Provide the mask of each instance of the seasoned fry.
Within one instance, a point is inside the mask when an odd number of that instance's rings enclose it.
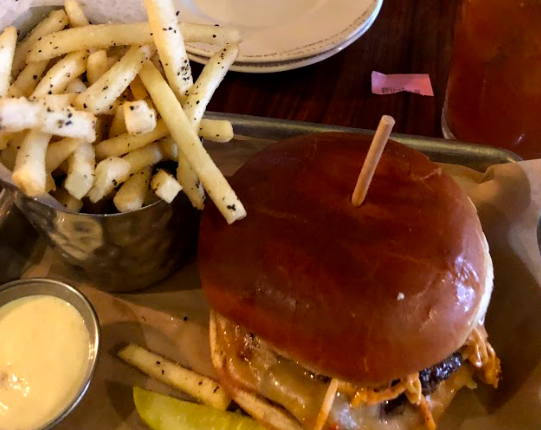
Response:
[[[177,195],[182,189],[182,187],[176,179],[169,173],[165,171],[160,169],[153,177],[151,183],[151,187],[155,194],[167,203],[171,203]]]
[[[12,66],[17,38],[17,32],[16,28],[12,26],[5,29],[0,36],[0,97],[6,97],[11,83]]]
[[[207,65],[203,69],[198,79],[191,89],[187,92],[187,96],[183,108],[187,117],[194,130],[199,130],[201,120],[208,104],[215,91],[238,56],[239,50],[238,45],[229,45],[219,51],[210,58]]]
[[[171,135],[179,146],[180,152],[184,155],[202,183],[211,198],[226,220],[230,224],[246,216],[246,210],[227,181],[205,150],[199,138],[193,129],[176,97],[152,62],[146,62],[140,72],[140,76],[158,111],[162,117]]]
[[[97,49],[106,49],[110,47],[121,45],[145,45],[154,43],[152,31],[148,22],[123,24],[119,23],[94,25],[67,29],[46,36],[32,46],[26,61],[31,62],[46,60],[78,50]],[[234,29],[218,27],[207,25],[182,23],[179,28],[185,42],[200,42],[209,44],[222,45],[229,43],[237,43],[241,41],[240,33]],[[23,57],[21,65],[25,62]],[[64,26],[67,25],[67,18]]]
[[[129,163],[129,173],[134,174],[142,169],[147,166],[152,166],[163,160],[164,157],[162,152],[157,143],[151,143],[144,147],[130,153],[121,158]]]
[[[28,97],[32,94],[39,82],[44,72],[48,65],[49,61],[45,60],[46,61],[37,62],[28,64],[20,73],[16,80],[13,83],[11,88],[16,88],[20,91],[22,96]]]
[[[185,193],[194,207],[200,210],[204,210],[205,191],[199,179],[186,158],[182,153],[178,153],[177,180],[183,188],[184,193]]]
[[[108,134],[108,138],[110,139],[118,136],[127,132],[125,124],[124,115],[124,111],[121,104],[116,109]],[[104,157],[111,156],[109,155],[105,155]]]
[[[14,168],[17,154],[17,150],[15,147],[11,146],[7,146],[6,148],[0,151],[0,163],[1,163],[8,169],[12,171]]]
[[[112,109],[116,100],[129,85],[139,71],[143,63],[151,57],[155,49],[150,46],[133,46],[126,55],[84,92],[78,95],[76,99],[76,105],[80,108],[96,114],[103,113]]]
[[[64,6],[66,12],[70,23],[72,27],[77,27],[86,26],[90,24],[84,13],[84,12],[79,4],[76,0],[66,0]]]
[[[13,172],[13,180],[27,195],[32,196],[38,195],[46,192],[46,188],[47,176],[45,166],[45,160],[47,147],[52,136],[48,134],[37,131],[32,129],[26,136],[22,143],[21,147],[18,151]]]
[[[86,69],[86,65],[87,53],[83,51],[78,51],[68,55],[59,61],[52,67],[38,84],[31,97],[40,97],[49,94],[57,94],[65,90],[69,83],[81,75]]]
[[[46,177],[46,185],[45,192],[48,193],[56,190],[57,189],[56,184],[52,175],[51,174],[47,174]]]
[[[130,174],[130,163],[118,157],[111,157],[100,162],[96,167],[94,184],[88,194],[88,196],[91,202],[95,203],[102,199],[113,191],[114,188],[127,180]]]
[[[70,108],[58,109],[41,102],[30,101],[24,98],[12,99],[5,99],[0,99],[0,131],[14,132],[32,128],[40,130],[47,133],[65,137],[81,138],[91,142],[95,140],[95,128],[96,118],[91,114],[84,112],[76,111]],[[62,95],[58,100],[68,96]]]
[[[125,133],[113,138],[104,141],[96,145],[96,155],[98,159],[101,159],[114,156],[120,156],[143,147],[148,144],[164,137],[169,133],[165,124],[162,120],[159,120],[155,128],[150,132],[137,135],[133,135],[129,133]]]
[[[58,188],[57,190],[51,193],[56,200],[68,210],[72,212],[80,212],[83,206],[82,200],[77,199],[69,194],[69,192],[64,188]]]
[[[234,28],[226,27],[220,27],[215,25],[211,25],[187,23],[181,23],[180,28],[185,42],[199,42],[212,45],[223,46],[227,44],[239,44],[242,40],[240,31]]]
[[[134,98],[134,100],[143,100],[148,97],[148,93],[145,88],[139,76],[136,76],[130,85],[130,91],[131,91]]]
[[[16,133],[10,132],[0,132],[0,150],[1,150],[5,149],[8,145],[8,144],[15,134]]]
[[[76,94],[74,93],[63,93],[65,94],[60,94],[46,95],[38,98],[37,101],[41,104],[46,108],[49,108],[55,110],[59,110],[66,109],[73,106],[72,104],[74,101]]]
[[[77,111],[71,109],[53,110],[46,108],[42,116],[42,120],[39,128],[44,132],[63,137],[68,137],[84,139],[89,142],[94,142],[96,139],[96,117],[90,113]]]
[[[233,139],[234,135],[233,126],[229,121],[225,120],[216,120],[202,119],[200,123],[199,130],[199,136],[212,141],[225,143]]]
[[[68,174],[63,187],[76,199],[81,200],[89,191],[93,185],[95,174],[95,157],[94,148],[91,143],[83,141],[71,155],[68,160]]]
[[[157,124],[156,113],[153,109],[150,109],[147,103],[143,100],[138,100],[140,101],[128,102],[123,104],[125,124],[129,134],[137,134],[148,133],[155,129]]]
[[[188,394],[200,402],[209,406],[222,410],[226,410],[231,402],[231,398],[229,396],[220,384],[213,380],[181,366],[143,348],[135,344],[130,344],[119,351],[118,356],[124,361],[157,380],[167,384]]]
[[[90,84],[93,84],[109,69],[107,59],[107,54],[105,50],[99,50],[89,55],[87,61],[87,78]]]
[[[119,212],[127,212],[139,209],[143,206],[149,187],[152,168],[147,166],[130,177],[121,187],[116,194],[113,200],[115,206]]]
[[[83,92],[87,89],[87,87],[84,82],[80,81],[82,80],[78,78],[72,81],[66,88],[66,92],[70,93],[79,94]]]
[[[178,146],[171,137],[167,137],[162,139],[157,142],[161,150],[164,155],[164,159],[168,160],[177,161],[178,159]]]
[[[42,107],[39,103],[30,101],[25,98],[17,98],[15,99],[0,99],[0,131],[15,132],[31,128],[38,127],[40,124],[40,115],[42,112]]]
[[[46,156],[46,172],[51,173],[55,170],[66,160],[70,157],[70,155],[84,142],[80,139],[67,138],[50,143],[47,149]]]
[[[184,97],[185,92],[192,86],[193,82],[189,60],[186,52],[183,38],[179,26],[172,0],[144,0],[150,26],[153,33],[153,38],[169,84],[173,91],[177,97]]]
[[[35,27],[32,31],[16,48],[13,63],[13,73],[16,77],[25,65],[29,51],[38,40],[41,40],[51,33],[58,32],[68,25],[68,18],[64,10],[54,10],[40,23]],[[32,60],[28,59],[28,63],[42,60]]]

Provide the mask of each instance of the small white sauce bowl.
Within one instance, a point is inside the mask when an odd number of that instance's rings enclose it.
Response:
[[[0,286],[0,307],[15,300],[26,297],[38,295],[53,296],[63,300],[73,306],[79,313],[83,319],[84,323],[89,335],[89,342],[88,361],[87,368],[82,383],[74,396],[60,413],[54,418],[35,430],[51,430],[70,414],[84,396],[90,384],[97,364],[99,345],[99,321],[96,313],[92,305],[85,296],[73,287],[65,283],[51,279],[45,278],[30,278],[13,281]]]

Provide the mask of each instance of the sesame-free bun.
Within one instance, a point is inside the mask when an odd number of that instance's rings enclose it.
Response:
[[[231,179],[231,184],[248,211],[246,219],[229,226],[210,202],[201,221],[199,245],[199,264],[202,287],[212,309],[256,334],[282,354],[321,374],[360,384],[383,384],[436,364],[461,347],[476,324],[486,311],[492,288],[492,263],[475,207],[456,183],[424,155],[393,141],[388,142],[363,205],[359,208],[352,205],[350,199],[370,144],[370,138],[359,134],[328,133],[293,138],[273,144],[241,168]]]

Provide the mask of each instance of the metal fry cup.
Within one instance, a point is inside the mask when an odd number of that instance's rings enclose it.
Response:
[[[95,287],[108,292],[130,292],[148,287],[166,278],[180,268],[195,249],[198,225],[198,213],[182,193],[170,205],[161,200],[136,211],[118,214],[92,214],[76,213],[61,209],[54,208],[27,196],[17,189],[9,189],[15,204],[37,230],[43,234],[53,248],[70,264],[83,270]]]

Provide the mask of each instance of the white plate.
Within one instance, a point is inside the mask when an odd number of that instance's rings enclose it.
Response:
[[[350,39],[360,31],[364,32],[372,25],[380,10],[383,0],[175,0],[182,21],[233,26],[241,30],[244,36],[238,63],[275,63],[303,59],[325,53],[339,46]],[[209,57],[217,47],[201,44],[188,44],[187,51],[200,57]]]
[[[369,27],[362,28],[349,39],[338,46],[320,54],[295,60],[279,62],[251,63],[236,62],[230,69],[231,70],[237,72],[262,74],[265,73],[272,73],[286,71],[300,68],[320,62],[338,53],[349,46],[364,34],[368,28]],[[208,62],[208,58],[194,54],[188,53],[188,55],[191,60],[200,64],[205,64]]]

